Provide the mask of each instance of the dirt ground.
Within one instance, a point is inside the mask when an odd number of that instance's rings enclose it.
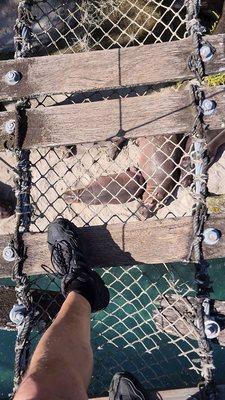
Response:
[[[61,215],[74,221],[78,226],[93,225],[141,220],[137,212],[138,204],[138,199],[125,204],[117,205],[109,205],[88,206],[82,203],[74,203],[68,206],[61,195],[69,188],[78,189],[86,186],[95,179],[102,175],[117,173],[124,171],[133,165],[139,166],[137,163],[139,150],[134,141],[129,141],[128,145],[125,147],[114,161],[109,157],[109,149],[105,144],[93,145],[77,145],[77,154],[66,158],[66,149],[63,147],[52,149],[40,149],[31,151],[32,175],[32,188],[31,192],[33,209],[33,213],[31,231],[37,232],[45,230],[49,222],[53,220],[56,216]],[[185,215],[190,215],[193,201],[190,189],[179,186],[168,204],[161,208],[153,218],[157,218],[161,219],[166,218],[181,217]],[[225,194],[225,155],[224,148],[220,148],[217,161],[209,168],[209,191],[215,194]],[[9,152],[0,154],[1,181],[8,185],[13,186],[13,166],[15,166],[15,159]],[[6,234],[13,233],[15,225],[15,215],[7,219],[0,220],[0,234]]]

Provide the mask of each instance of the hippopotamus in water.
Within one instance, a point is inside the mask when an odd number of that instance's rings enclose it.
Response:
[[[80,189],[71,190],[64,193],[64,200],[68,203],[78,203],[82,202],[89,205],[114,204],[119,204],[126,203],[135,199],[141,197],[144,191],[144,179],[140,171],[133,167],[125,172],[118,174],[109,175],[101,176],[84,188]]]

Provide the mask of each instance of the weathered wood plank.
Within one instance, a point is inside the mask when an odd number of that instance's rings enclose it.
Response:
[[[34,289],[36,290],[31,290],[33,301],[34,309],[35,313],[39,313],[36,317],[36,325],[40,320],[40,316],[42,321],[48,326],[56,316],[60,308],[64,301],[64,297],[58,292],[40,290]],[[16,329],[15,325],[10,321],[9,314],[13,306],[13,305],[17,303],[15,289],[16,288],[12,287],[0,286],[0,329],[7,329],[14,330]]]
[[[142,46],[123,49],[116,49],[103,51],[66,55],[59,55],[48,57],[38,57],[29,59],[4,61],[0,62],[0,99],[13,99],[41,94],[54,94],[67,92],[68,93],[82,91],[99,90],[107,88],[116,88],[122,86],[127,86],[149,84],[155,84],[165,82],[173,82],[193,78],[193,73],[191,73],[187,65],[187,61],[188,57],[193,50],[192,38],[188,38],[180,41]],[[218,73],[225,70],[224,61],[224,46],[225,36],[224,34],[206,37],[217,50],[216,54],[212,61],[206,63],[206,74]],[[10,70],[17,70],[21,72],[22,78],[20,82],[14,86],[7,85],[5,81],[5,74]]]
[[[148,96],[112,100],[108,101],[83,104],[52,107],[41,109],[29,110],[27,114],[28,116],[28,130],[24,145],[27,148],[45,146],[56,146],[60,144],[69,144],[95,142],[108,140],[120,133],[127,137],[133,138],[143,136],[163,134],[177,134],[186,132],[190,130],[194,121],[194,109],[191,105],[191,102],[188,90],[178,92],[174,90],[161,93],[154,93]]]
[[[103,141],[108,140],[118,134],[121,134],[128,138],[134,138],[144,136],[159,135],[180,134],[189,132],[192,128],[195,118],[195,109],[190,98],[189,90],[187,88],[182,90],[177,91],[173,89],[164,91],[146,96],[121,99],[83,104],[59,106],[40,109],[31,109],[27,111],[27,132],[23,146],[25,148],[33,148],[43,146],[54,146]],[[209,132],[225,128],[225,86],[220,86],[212,88],[206,90],[206,98],[215,99],[217,106],[216,112],[212,116],[205,118],[205,122],[209,124]],[[15,119],[15,113],[11,111],[0,113],[0,148],[4,148],[5,141],[9,138],[4,131],[4,125],[7,120],[11,119]]]
[[[28,129],[24,143],[24,148],[33,148],[43,146],[54,146],[103,141],[108,140],[118,134],[121,134],[128,138],[134,138],[144,136],[178,134],[187,133],[192,129],[195,118],[195,109],[190,98],[190,94],[188,88],[180,90],[168,89],[145,96],[82,104],[72,105],[68,105],[28,110],[27,115],[27,125]],[[217,102],[217,108],[215,112],[212,116],[205,118],[205,122],[209,124],[209,132],[225,128],[225,86],[220,86],[206,89],[206,98],[213,99]],[[12,111],[0,113],[0,148],[4,148],[4,142],[8,139],[4,131],[4,124],[6,120],[15,118],[15,113]]]
[[[188,254],[192,236],[192,217],[185,217],[176,220],[172,219],[167,219],[160,221],[154,221],[148,220],[144,222],[139,222],[123,224],[114,224],[106,226],[97,226],[80,228],[80,233],[83,238],[88,244],[88,255],[89,264],[93,267],[129,266],[137,264],[154,264],[161,263],[178,262],[186,259]],[[42,264],[50,265],[50,256],[47,244],[47,236],[45,233],[39,234],[31,234],[29,233],[24,236],[27,249],[27,259],[25,263],[25,271],[30,275],[40,274],[43,273]],[[222,233],[222,237],[217,245],[212,247],[204,245],[205,258],[211,259],[225,257],[225,215],[210,217],[206,225],[208,227],[212,226],[219,229]],[[11,238],[0,235],[0,278],[11,276],[12,263],[5,262],[2,256],[2,251]]]
[[[157,399],[166,400],[187,400],[192,396],[198,393],[199,393],[199,388],[186,388],[182,389],[177,389],[162,391],[156,392],[159,394],[157,395],[151,392],[148,393],[149,397],[149,400],[159,400]],[[218,392],[218,400],[224,400],[225,392],[225,386],[220,384],[217,388]],[[102,397],[100,398],[96,398],[92,400],[109,400],[109,398],[107,397]]]

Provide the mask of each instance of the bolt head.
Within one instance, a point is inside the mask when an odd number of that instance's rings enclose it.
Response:
[[[15,131],[16,125],[16,121],[14,120],[9,120],[7,121],[6,121],[4,129],[6,134],[13,134]]]
[[[211,47],[207,44],[203,44],[205,45],[201,46],[200,51],[200,55],[203,61],[203,62],[207,62],[211,60],[213,58],[214,54]]]
[[[210,339],[214,339],[218,337],[220,333],[220,327],[218,323],[216,321],[212,320],[207,320],[205,323],[205,333],[207,338]]]
[[[209,116],[213,114],[216,108],[216,102],[213,100],[206,99],[202,102],[201,107],[205,116]]]
[[[17,325],[21,325],[23,322],[25,318],[26,314],[26,309],[24,305],[22,304],[14,304],[13,308],[11,310],[9,315],[10,319],[13,323]]]
[[[214,245],[218,243],[221,237],[221,232],[218,230],[214,228],[207,228],[209,229],[205,229],[203,233],[204,241],[206,244],[210,245]]]
[[[21,78],[21,74],[17,71],[11,70],[13,71],[9,71],[5,76],[5,82],[9,85],[15,85],[19,82]]]
[[[16,257],[16,255],[14,249],[10,246],[6,246],[3,251],[3,257],[5,261],[10,262],[14,261]]]

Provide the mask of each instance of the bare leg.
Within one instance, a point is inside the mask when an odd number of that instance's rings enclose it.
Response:
[[[91,308],[88,301],[82,296],[74,292],[70,292],[57,317],[41,339],[36,349],[32,359],[27,373],[13,400],[87,400],[87,389],[91,378],[93,362],[93,356],[90,341],[90,318]]]
[[[87,400],[87,389],[91,378],[93,363],[93,356],[90,341],[90,314],[105,308],[109,302],[109,292],[99,275],[87,266],[86,253],[79,231],[73,223],[63,218],[58,218],[49,225],[48,232],[48,242],[54,274],[62,278],[61,285],[61,290],[66,299],[56,319],[41,339],[35,351],[26,375],[13,400]]]

